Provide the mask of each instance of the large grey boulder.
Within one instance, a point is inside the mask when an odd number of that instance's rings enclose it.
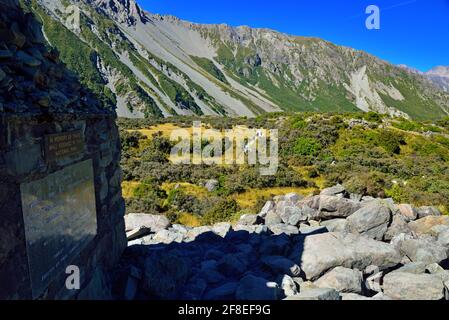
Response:
[[[251,275],[247,275],[241,279],[237,288],[235,296],[237,300],[279,300],[281,293],[279,286],[275,283],[262,278]]]
[[[399,272],[392,272],[386,275],[383,280],[383,289],[385,294],[395,300],[442,300],[444,297],[444,284],[438,276],[427,274],[415,274],[403,272]]]
[[[268,226],[274,225],[282,223],[282,220],[279,214],[275,211],[269,211],[265,217],[265,224]]]
[[[158,243],[169,244],[173,242],[181,243],[184,238],[184,234],[173,231],[163,229],[159,231],[153,236],[152,240],[158,242]]]
[[[298,202],[299,201],[303,199],[304,197],[296,193],[289,193],[283,197],[283,201],[288,205],[296,205]]]
[[[296,301],[302,301],[315,300],[319,301],[330,300],[341,300],[340,294],[335,290],[334,289],[326,288],[310,288],[312,289],[301,290],[301,292],[297,295],[291,296],[286,298],[285,300]]]
[[[270,224],[269,229],[273,234],[278,235],[284,234],[288,235],[292,235],[299,234],[299,230],[297,227],[280,223],[282,224],[271,225]]]
[[[241,216],[238,222],[239,225],[252,226],[258,224],[259,220],[259,216],[252,214],[245,214]]]
[[[281,256],[266,256],[261,259],[262,263],[268,267],[273,273],[278,274],[284,274],[293,277],[297,277],[300,275],[301,271],[300,267],[296,263],[289,259]]]
[[[391,212],[388,206],[380,201],[372,201],[357,211],[347,218],[347,228],[349,232],[360,234],[376,240],[382,240],[388,228],[391,218]]]
[[[317,287],[322,288],[331,288],[336,290],[340,292],[349,293],[362,293],[362,274],[360,271],[342,267],[337,267],[332,270],[324,275],[316,281],[314,283]]]
[[[405,265],[398,269],[396,270],[399,272],[409,273],[416,274],[424,274],[426,271],[426,264],[422,262],[412,262]]]
[[[449,248],[449,228],[448,228],[438,234],[438,243],[447,248]]]
[[[402,256],[394,246],[354,234],[334,233],[326,233],[316,235],[308,236],[297,244],[290,258],[295,261],[300,260],[298,264],[306,275],[307,279],[315,280],[329,270],[339,266],[349,268],[355,268],[362,270],[370,265],[376,265],[382,270],[398,265],[402,261]]]
[[[321,199],[322,196],[318,195],[319,196],[314,196],[308,197],[300,201],[297,205],[300,207],[307,207],[314,211],[318,211],[320,207],[320,203]]]
[[[219,223],[215,224],[212,228],[212,231],[223,238],[225,238],[228,233],[232,230],[232,226],[230,223],[222,222],[224,223]]]
[[[400,251],[406,255],[414,262],[421,262],[426,264],[439,263],[448,258],[447,252],[447,248],[441,245],[434,241],[430,237],[425,239],[410,239],[402,241],[400,247]]]
[[[338,219],[334,219],[321,222],[321,225],[325,227],[326,227],[329,232],[342,232],[346,230],[347,220],[342,218]]]
[[[277,208],[277,211],[283,223],[288,224],[294,226],[296,226],[301,222],[307,221],[308,217],[306,212],[299,207],[295,206],[285,206],[281,208]]]
[[[388,228],[384,236],[384,240],[389,241],[399,234],[411,234],[412,232],[407,222],[407,218],[402,215],[398,214],[393,216],[393,220],[391,224]]]
[[[437,238],[439,237],[441,233],[446,232],[448,229],[449,231],[449,226],[443,225],[437,225],[433,227],[432,227],[430,231],[430,235],[435,237]]]
[[[132,214],[125,215],[125,221],[126,231],[131,231],[137,229],[147,229],[155,233],[161,230],[166,229],[170,226],[170,223],[166,216],[160,215],[140,214],[134,213],[130,213]]]
[[[344,196],[346,193],[345,187],[340,184],[336,184],[338,185],[329,188],[323,189],[320,194],[320,195],[329,196],[335,196],[339,195]]]
[[[341,218],[345,218],[350,216],[354,213],[361,208],[361,204],[357,202],[345,198],[341,198],[333,196],[319,196],[319,212],[317,217],[313,217],[316,219],[324,219]]]
[[[189,242],[193,241],[199,236],[206,233],[210,233],[213,232],[213,228],[208,226],[203,226],[199,227],[193,228],[189,230],[188,231],[185,236],[186,241]]]

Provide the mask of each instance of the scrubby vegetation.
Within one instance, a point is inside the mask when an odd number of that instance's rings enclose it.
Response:
[[[439,205],[444,212],[449,206],[449,118],[434,122],[413,122],[403,119],[391,119],[374,113],[334,114],[301,113],[297,114],[268,114],[254,118],[175,117],[168,119],[119,119],[123,150],[122,165],[124,173],[124,192],[129,212],[141,212],[165,214],[173,221],[197,225],[233,220],[243,213],[257,213],[266,200],[275,195],[291,192],[295,192],[306,195],[316,192],[321,188],[341,183],[353,193],[378,197],[392,197],[396,202],[412,203],[416,205]],[[280,166],[276,176],[261,176],[257,166],[187,165],[173,165],[168,159],[172,144],[168,138],[174,128],[191,128],[193,120],[199,120],[208,127],[219,129],[231,128],[236,125],[245,125],[251,128],[279,128],[280,150]],[[203,186],[212,178],[219,183],[214,191],[209,191]]]

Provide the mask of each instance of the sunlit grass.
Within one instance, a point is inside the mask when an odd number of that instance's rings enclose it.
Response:
[[[258,199],[270,199],[275,196],[286,195],[284,194],[295,193],[305,196],[312,194],[316,190],[313,188],[306,188],[284,187],[274,187],[276,188],[256,189],[252,189],[244,193],[238,194],[232,196],[238,203],[241,208],[245,209],[249,209],[254,207],[257,203]]]
[[[192,214],[186,213],[180,213],[178,218],[176,222],[182,225],[189,227],[198,227],[202,225],[199,217]]]
[[[128,199],[135,197],[134,196],[134,190],[141,184],[140,182],[132,181],[123,181],[122,184],[122,192],[123,198]]]
[[[163,190],[167,192],[167,193],[176,188],[178,184],[178,188],[188,195],[194,196],[200,199],[204,198],[208,196],[208,191],[206,188],[196,185],[188,183],[163,183],[161,187]]]

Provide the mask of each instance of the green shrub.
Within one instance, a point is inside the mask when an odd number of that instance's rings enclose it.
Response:
[[[316,139],[312,138],[305,137],[301,137],[297,139],[295,144],[293,148],[295,154],[305,156],[316,156],[321,151],[322,147],[322,146]]]
[[[216,223],[223,222],[229,222],[232,218],[240,209],[237,203],[234,199],[222,199],[216,204],[204,215],[202,220],[205,225],[212,225]]]
[[[420,132],[422,128],[422,126],[416,122],[404,119],[403,119],[398,122],[393,122],[393,126],[399,129],[406,131],[411,131]]]
[[[403,187],[402,187],[398,184],[394,184],[390,189],[384,190],[386,191],[386,195],[391,198],[397,203],[402,203],[407,202],[407,193],[404,189]]]
[[[378,140],[379,145],[385,149],[385,151],[389,152],[391,154],[399,154],[401,150],[401,145],[405,144],[405,142],[404,138],[401,134],[394,132],[390,130],[382,130],[379,135],[379,142]]]
[[[376,172],[362,173],[364,172],[354,175],[346,181],[344,183],[345,189],[349,192],[362,195],[366,195],[376,197],[385,197],[385,191],[384,191],[388,184],[386,175]]]
[[[383,116],[378,113],[371,111],[364,114],[364,118],[365,120],[370,122],[381,123]]]

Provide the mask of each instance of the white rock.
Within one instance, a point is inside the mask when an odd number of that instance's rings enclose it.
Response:
[[[274,202],[272,201],[268,201],[264,206],[260,212],[259,215],[260,217],[265,218],[269,211],[270,212],[274,207]]]
[[[449,247],[449,228],[439,233],[438,238],[438,243],[442,245],[447,248]]]
[[[222,222],[224,223],[219,223],[215,224],[212,228],[212,231],[216,234],[224,238],[230,232],[232,228],[232,226],[230,223]]]
[[[384,204],[380,201],[373,201],[363,207],[347,218],[347,227],[350,232],[359,234],[378,240],[382,240],[388,228],[391,218],[391,212],[388,206]]]
[[[345,218],[350,216],[362,207],[359,203],[348,199],[331,196],[319,196],[319,211],[317,219]]]
[[[141,214],[131,213],[132,214],[125,215],[125,219],[126,231],[132,231],[132,230],[145,228],[150,230],[155,233],[163,229],[167,229],[170,225],[170,223],[166,216],[160,215]]]
[[[402,255],[392,246],[388,244],[363,237],[354,234],[332,233],[324,233],[305,237],[305,239],[297,244],[291,256],[291,260],[301,259],[299,264],[309,280],[316,279],[327,271],[339,266],[349,268],[354,268],[363,269],[370,265],[377,265],[381,270],[398,265],[402,259]]]
[[[293,296],[298,294],[298,288],[294,280],[290,276],[286,275],[284,275],[281,282],[281,288],[284,292],[285,296]]]
[[[383,289],[385,294],[395,300],[440,300],[444,298],[444,285],[440,278],[434,275],[424,274],[416,274],[400,272],[395,271],[388,274],[384,277],[383,284]]]
[[[337,267],[332,270],[324,275],[313,283],[319,288],[331,288],[343,293],[362,293],[362,274],[360,271],[342,267]]]
[[[320,195],[331,196],[335,196],[339,194],[343,194],[347,192],[346,191],[344,187],[340,184],[336,184],[338,185],[329,188],[323,189],[320,194]]]
[[[402,241],[402,243],[400,247],[400,251],[406,255],[414,262],[422,262],[426,264],[439,263],[448,258],[447,252],[447,248],[430,239],[411,239]]]
[[[346,225],[347,223],[346,219],[334,219],[330,220],[321,222],[321,225],[327,228],[329,232],[342,232],[346,229]]]

